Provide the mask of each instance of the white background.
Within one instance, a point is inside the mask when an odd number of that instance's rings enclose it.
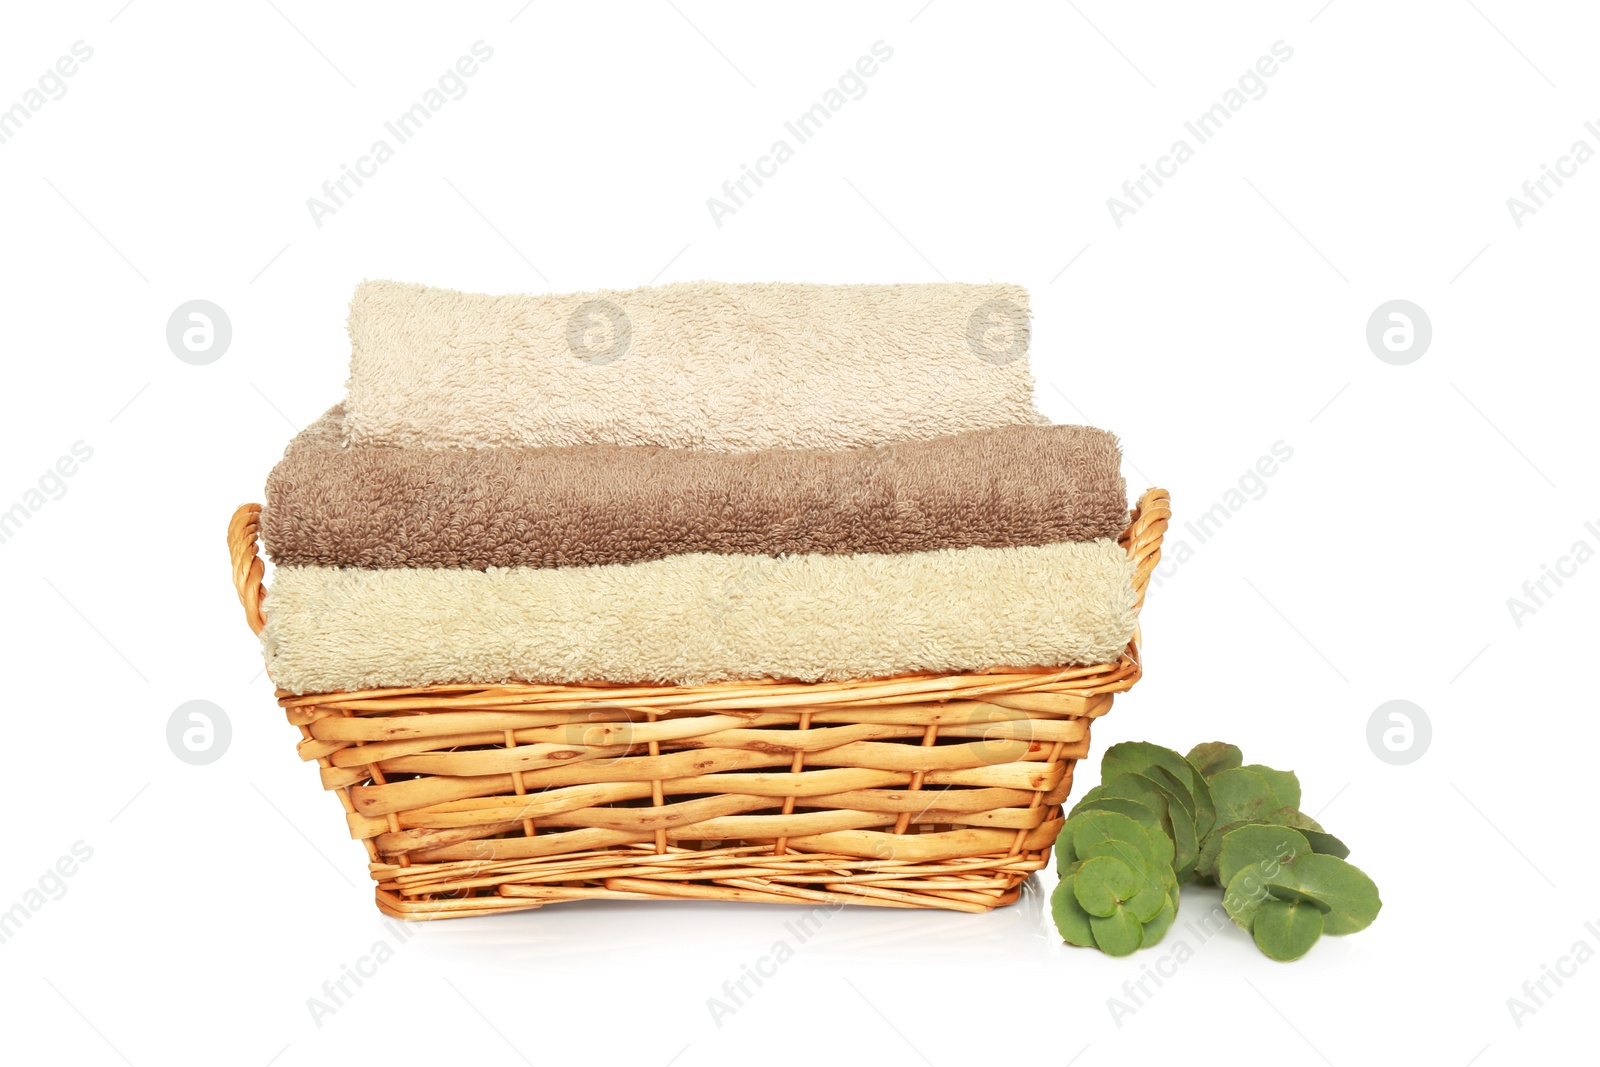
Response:
[[[1506,1064],[1589,1057],[1600,961],[1585,964],[1518,1026],[1506,1002],[1583,940],[1600,951],[1592,823],[1598,561],[1584,565],[1518,626],[1506,602],[1583,540],[1600,549],[1595,438],[1594,260],[1600,161],[1587,164],[1518,228],[1505,202],[1600,120],[1595,14],[1581,5],[1347,0],[1236,4],[712,3],[402,5],[105,1],[11,8],[0,41],[0,107],[10,107],[79,39],[94,55],[0,150],[6,349],[0,511],[18,502],[78,440],[94,454],[0,551],[5,658],[3,910],[81,840],[93,853],[0,949],[6,1058],[142,1064],[390,1061],[728,1063],[1235,1062]],[[392,931],[375,912],[359,848],[277,707],[230,585],[222,531],[235,504],[254,499],[290,435],[342,395],[349,292],[367,276],[485,291],[568,291],[679,280],[1016,281],[1032,288],[1039,405],[1057,421],[1091,421],[1123,436],[1130,484],[1168,486],[1192,557],[1165,574],[1144,611],[1147,678],[1097,725],[1094,742],[1234,740],[1255,760],[1299,770],[1306,801],[1381,886],[1386,906],[1374,927],[1280,966],[1231,929],[1203,943],[1184,927],[1215,905],[1215,891],[1187,889],[1179,924],[1161,947],[1120,961],[1060,945],[1042,907],[1054,876],[1038,879],[1020,904],[983,917],[864,909],[840,913],[721,1027],[706,1002],[786,934],[787,908],[573,903],[501,918],[418,925],[355,996],[316,1026],[306,1001]],[[319,229],[305,205],[481,38],[495,54],[432,121]],[[720,229],[705,204],[881,39],[894,57]],[[1105,205],[1281,39],[1293,58],[1120,229]],[[187,766],[167,750],[167,717],[191,698],[217,702],[232,720],[232,746],[210,766]],[[200,297],[227,310],[234,341],[211,366],[180,363],[164,341],[172,309]],[[1414,700],[1432,720],[1432,745],[1416,763],[1393,767],[1368,749],[1368,716],[1389,699]],[[1420,360],[1393,367],[1367,349],[1368,315],[1397,297],[1425,308],[1435,336]],[[1184,529],[1281,440],[1294,456],[1203,546]],[[1194,951],[1135,1012],[1115,1018],[1108,1002],[1182,944]]]

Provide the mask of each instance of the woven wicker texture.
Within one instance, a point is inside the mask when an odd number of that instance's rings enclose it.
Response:
[[[406,919],[444,918],[522,909],[576,899],[714,899],[818,905],[841,902],[982,912],[1017,899],[1020,882],[1047,863],[1076,761],[1088,754],[1090,723],[1140,677],[1137,634],[1117,663],[1073,668],[1009,668],[957,676],[920,675],[812,684],[759,680],[694,687],[589,685],[445,686],[277,697],[301,735],[300,756],[318,765],[323,786],[341,798],[352,837],[365,844],[381,910]],[[235,586],[252,630],[259,632],[267,609],[257,548],[259,506],[238,509],[228,528]],[[1133,561],[1140,604],[1171,516],[1168,493],[1154,488],[1144,494],[1121,541]]]

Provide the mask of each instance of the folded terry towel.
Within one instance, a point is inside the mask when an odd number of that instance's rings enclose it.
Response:
[[[1000,284],[845,285],[682,283],[631,290],[559,295],[476,295],[394,282],[366,282],[356,289],[349,320],[353,349],[344,431],[354,443],[424,446],[545,446],[602,443],[747,451],[771,448],[833,448],[930,438],[974,429],[1043,421],[1034,408],[1027,358],[1028,300],[1024,287]]]
[[[920,671],[955,673],[999,667],[1113,662],[1136,630],[1131,564],[1114,539],[1024,547],[948,549],[899,554],[765,556],[692,554],[639,563],[566,568],[381,569],[286,566],[276,568],[261,636],[269,675],[280,688],[297,693],[461,683],[671,682],[685,685],[758,676],[811,681],[887,676]]]
[[[341,445],[337,407],[295,438],[268,480],[261,532],[268,555],[277,564],[365,567],[554,567],[630,562],[696,552],[763,554],[902,552],[978,546],[1001,547],[1117,537],[1129,516],[1116,438],[1106,431],[1082,426],[1014,426],[870,448],[722,453],[640,446],[591,445],[556,448],[431,449]]]

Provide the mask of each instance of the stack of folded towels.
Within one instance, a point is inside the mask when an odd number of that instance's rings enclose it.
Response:
[[[1136,630],[1132,568],[1117,541],[1129,518],[1117,441],[1102,429],[1045,424],[1034,408],[1027,356],[1027,292],[1017,286],[956,284],[860,286],[689,284],[564,296],[488,296],[376,281],[358,287],[351,309],[352,362],[348,398],[295,438],[269,478],[260,529],[274,569],[261,637],[271,679],[293,694],[460,683],[705,683],[760,678],[812,681],[1114,662]]]

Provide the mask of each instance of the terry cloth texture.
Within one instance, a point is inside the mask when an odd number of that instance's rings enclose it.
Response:
[[[537,449],[431,449],[341,445],[337,407],[296,437],[269,478],[261,534],[270,559],[281,565],[460,568],[584,566],[650,560],[686,553],[799,554],[896,553],[979,546],[1002,547],[1118,537],[1126,526],[1128,511],[1117,440],[1107,431],[1081,426],[1015,426],[870,448],[722,453],[640,446],[593,445]]]
[[[721,451],[864,446],[1044,420],[1034,409],[1027,347],[1029,313],[1026,289],[1005,284],[841,285],[692,283],[564,295],[481,295],[376,280],[357,286],[348,320],[353,347],[344,432],[352,443],[416,446],[553,446],[600,443],[696,448]]]
[[[1135,632],[1133,568],[1116,540],[1104,539],[1026,547],[949,549],[901,554],[767,556],[692,554],[639,563],[570,568],[382,569],[285,566],[276,568],[261,638],[269,675],[276,685],[297,694],[453,683],[574,683],[599,681],[691,684],[759,677],[813,681],[888,676],[917,671],[956,673],[1006,666],[1089,664],[1114,661]]]

